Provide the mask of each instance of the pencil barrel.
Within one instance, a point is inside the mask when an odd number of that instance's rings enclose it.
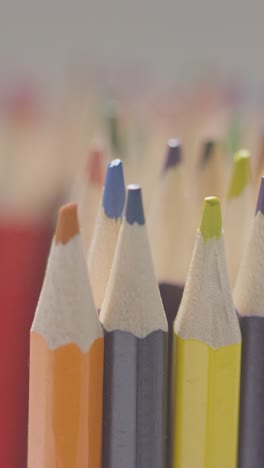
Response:
[[[43,468],[59,466],[66,468],[85,468],[89,467],[101,468],[101,439],[103,374],[102,370],[103,352],[103,338],[98,338],[87,352],[82,352],[79,347],[72,343],[53,350],[49,349],[41,336],[33,332],[31,338],[30,393],[29,428],[28,453],[28,468]]]
[[[184,287],[183,285],[172,284],[163,282],[159,284],[159,288],[164,308],[168,323],[168,374],[167,397],[167,467],[171,466],[172,447],[173,443],[170,428],[172,423],[171,418],[172,418],[171,403],[171,395],[172,373],[172,363],[173,341],[173,324],[181,301],[183,293]]]
[[[166,403],[167,369],[167,334],[162,331],[156,331],[144,338],[138,338],[130,333],[121,331],[113,331],[105,334],[105,359],[104,392],[103,443],[103,468],[165,468],[166,458]]]
[[[242,317],[240,320],[242,335],[242,355],[241,378],[240,420],[239,441],[239,468],[247,468],[251,467],[260,468],[264,465],[264,402],[263,398],[264,384],[264,324],[263,317],[252,317]]]
[[[21,225],[11,222],[6,224],[2,224],[0,228],[0,281],[1,285],[0,302],[2,314],[0,337],[1,366],[0,371],[1,390],[0,409],[0,466],[7,468],[25,468],[27,463],[28,392],[29,378],[29,333],[43,278],[46,260],[50,242],[51,232],[50,223]]]
[[[193,340],[184,340],[175,335],[174,346],[174,368],[175,372],[173,378],[174,385],[173,389],[174,405],[173,409],[174,419],[174,435],[173,468],[236,468],[237,456],[238,420],[239,397],[240,361],[240,343],[214,349],[204,343]]]

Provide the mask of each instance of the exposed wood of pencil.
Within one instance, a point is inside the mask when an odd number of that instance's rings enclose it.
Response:
[[[257,467],[262,466],[264,458],[264,446],[263,442],[264,426],[264,405],[263,398],[264,376],[264,311],[263,288],[264,262],[264,179],[262,179],[255,218],[253,222],[248,245],[243,258],[234,294],[235,304],[239,314],[242,334],[242,355],[240,405],[239,457],[238,468]]]
[[[103,468],[159,468],[165,466],[166,458],[166,404],[167,356],[167,323],[153,269],[144,221],[140,189],[136,186],[129,187],[126,213],[126,218],[123,222],[104,303],[101,312],[101,318],[105,331],[104,406]]]
[[[168,143],[167,153],[163,171],[159,182],[155,186],[152,206],[148,218],[148,224],[150,243],[152,251],[155,270],[159,283],[178,284],[182,286],[185,282],[189,260],[188,255],[187,235],[188,231],[186,212],[186,196],[184,188],[183,169],[181,150],[181,145],[179,141],[175,139],[171,139]]]
[[[209,198],[205,200],[200,230],[197,235],[196,243],[181,305],[174,325],[174,360],[173,364],[174,428],[174,441],[173,468],[236,468],[240,364],[241,337],[238,322],[232,301],[227,275],[222,234],[220,204],[217,198]]]
[[[103,388],[103,335],[91,294],[79,230],[76,205],[67,205],[61,209],[43,286],[31,331],[30,344],[30,380],[29,415],[28,468],[43,468],[59,466],[66,468],[74,468],[101,467],[102,392]]]

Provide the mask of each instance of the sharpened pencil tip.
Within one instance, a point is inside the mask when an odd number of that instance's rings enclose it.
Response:
[[[168,140],[167,150],[167,154],[163,172],[165,172],[171,168],[174,167],[181,162],[182,157],[181,152],[181,141],[175,138],[172,138]]]
[[[243,191],[250,181],[250,153],[246,150],[241,150],[235,154],[233,161],[233,167],[232,172],[231,179],[227,196],[228,200],[229,199],[238,197]]]
[[[64,206],[60,208],[58,218],[57,224],[55,232],[55,242],[65,244],[69,241],[80,232],[79,227],[77,211],[77,204],[71,203]]]
[[[123,212],[125,200],[125,187],[123,169],[122,161],[119,159],[115,159],[109,163],[106,176],[104,192],[103,197],[103,206],[106,216],[113,219],[121,218]]]
[[[264,177],[262,177],[259,191],[258,199],[256,209],[256,214],[260,211],[263,215],[264,213]]]
[[[221,207],[220,200],[216,197],[207,197],[204,201],[203,205],[201,221],[200,226],[200,231],[206,241],[212,238],[220,239],[222,230],[222,224]]]
[[[138,185],[130,185],[127,187],[128,193],[127,198],[126,213],[125,218],[126,216],[126,221],[130,224],[136,223],[140,225],[141,225],[145,224],[144,213],[142,199],[141,187]]]

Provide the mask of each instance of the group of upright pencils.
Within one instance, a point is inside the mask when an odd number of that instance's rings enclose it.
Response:
[[[181,144],[173,138],[170,142],[159,189],[155,195],[146,226],[140,185],[131,185],[125,190],[122,162],[116,159],[109,164],[101,201],[87,259],[84,253],[84,241],[78,219],[78,206],[74,203],[65,205],[60,210],[45,277],[30,335],[30,366],[28,468],[237,468],[264,468],[264,405],[262,395],[264,388],[264,290],[262,286],[264,267],[264,184],[262,180],[256,211],[241,264],[231,261],[235,280],[234,303],[227,267],[220,200],[210,192],[204,200],[190,266],[186,273],[186,238],[181,222],[193,212],[183,195],[184,185],[181,173]],[[249,176],[249,154],[241,151],[235,158],[225,214],[229,224],[236,221],[236,210],[244,210]],[[234,239],[238,226],[227,237]],[[173,204],[167,202],[174,192]]]

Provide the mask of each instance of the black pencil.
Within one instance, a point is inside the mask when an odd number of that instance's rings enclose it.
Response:
[[[264,178],[262,178],[255,217],[246,251],[240,269],[234,294],[236,307],[239,313],[242,333],[242,358],[241,381],[240,412],[239,451],[239,468],[262,468],[264,463],[264,402],[263,398],[264,382],[264,301],[263,288],[264,266]]]

